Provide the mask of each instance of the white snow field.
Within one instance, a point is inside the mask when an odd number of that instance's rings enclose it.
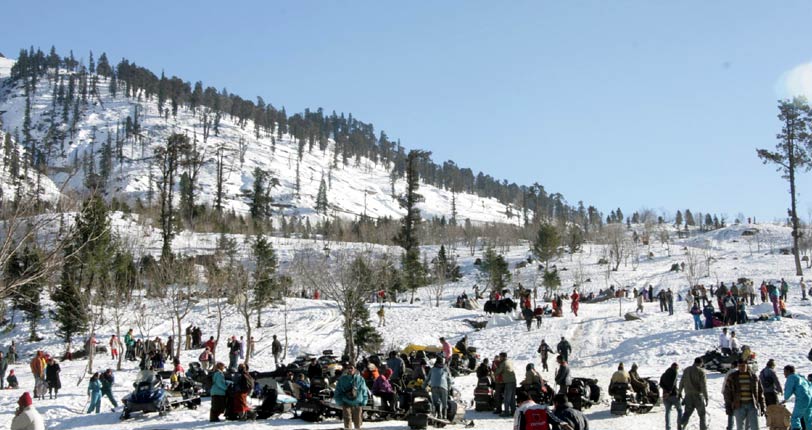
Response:
[[[615,430],[664,428],[662,406],[647,414],[618,417],[609,414],[609,399],[605,392],[610,376],[619,362],[639,364],[641,376],[659,376],[674,361],[683,369],[717,342],[719,329],[695,331],[684,301],[675,303],[675,316],[659,312],[657,303],[646,303],[642,320],[627,322],[618,314],[635,310],[632,299],[582,305],[577,318],[567,309],[563,318],[545,318],[542,328],[528,332],[522,321],[495,324],[476,332],[464,320],[488,320],[481,310],[470,311],[449,307],[457,295],[465,291],[471,294],[479,273],[473,261],[481,252],[472,257],[461,247],[452,252],[458,253],[465,279],[448,285],[439,308],[429,306],[428,290],[418,292],[420,302],[387,304],[386,326],[380,328],[387,348],[401,348],[408,343],[437,344],[441,335],[455,342],[465,334],[483,357],[491,357],[505,350],[514,361],[518,378],[523,377],[526,363],[533,362],[541,369],[536,349],[542,338],[554,345],[564,335],[573,345],[571,364],[573,375],[597,378],[604,391],[602,402],[586,411],[592,429]],[[642,256],[638,268],[622,264],[607,280],[605,266],[596,263],[603,254],[602,246],[587,246],[584,251],[555,261],[563,277],[563,292],[569,293],[576,270],[591,280],[582,289],[585,294],[610,285],[636,287],[654,285],[655,290],[667,286],[683,294],[688,287],[684,273],[668,272],[672,264],[686,261],[686,250],[714,258],[709,273],[698,282],[732,281],[739,277],[750,277],[758,284],[763,280],[786,278],[791,284],[788,308],[796,316],[778,321],[757,322],[735,327],[742,342],[752,347],[761,368],[772,357],[780,367],[793,363],[801,374],[812,373],[812,364],[805,358],[810,346],[810,302],[801,300],[791,256],[781,255],[778,250],[789,245],[789,228],[760,224],[757,239],[746,239],[740,235],[748,226],[734,226],[676,241],[670,245],[671,257],[660,243],[636,251]],[[45,417],[48,429],[152,429],[230,428],[331,429],[342,427],[335,419],[316,424],[293,419],[288,414],[268,421],[208,423],[208,400],[197,410],[178,409],[163,417],[152,414],[119,422],[119,412],[112,412],[105,399],[99,416],[80,413],[87,400],[86,390],[87,378],[77,387],[77,381],[87,363],[81,360],[61,363],[63,388],[58,400],[35,401],[35,406]],[[330,301],[289,298],[287,362],[300,353],[342,349],[341,321],[334,306]],[[40,333],[47,339],[38,343],[26,343],[26,325],[17,313],[17,327],[0,335],[0,346],[4,351],[13,338],[21,345],[21,362],[11,366],[18,373],[22,389],[0,391],[0,428],[8,428],[20,393],[33,387],[27,362],[38,348],[60,356],[65,346],[54,336],[55,325],[46,318],[40,322]],[[284,322],[280,306],[263,313],[264,327],[255,331],[258,353],[252,360],[253,370],[273,370],[270,342],[272,334],[282,335]],[[476,413],[471,408],[475,375],[457,378],[454,382],[471,410],[465,411],[465,418],[474,420],[476,429],[510,429],[512,422],[491,413]],[[722,374],[708,372],[710,429],[724,429],[725,419],[721,392]],[[214,333],[214,318],[203,302],[183,323],[202,326],[204,338]],[[126,368],[118,373],[114,391],[117,399],[127,394],[136,372],[134,363],[125,363]],[[240,317],[233,311],[223,329],[223,336],[245,334]],[[513,272],[525,286],[533,285],[537,267],[533,264]],[[292,250],[306,245],[291,240],[274,242],[283,260],[289,259]],[[366,422],[365,428],[407,429],[405,421]],[[527,257],[527,246],[513,246],[506,253],[511,265]],[[165,337],[171,334],[171,323],[165,318],[148,335]],[[95,366],[97,370],[115,366],[111,359],[99,355]],[[114,330],[108,326],[97,330],[99,340],[106,342]],[[200,351],[183,351],[183,366],[195,360]],[[190,245],[204,247],[205,237],[190,237]],[[698,429],[698,421],[694,416],[688,428]],[[551,380],[555,366],[542,375]],[[424,249],[432,255],[437,248]],[[156,316],[162,317],[156,303]]]

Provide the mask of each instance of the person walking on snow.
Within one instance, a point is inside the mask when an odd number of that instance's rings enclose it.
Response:
[[[556,349],[558,354],[562,357],[565,362],[569,362],[569,355],[572,350],[571,346],[567,340],[562,336],[560,341],[557,345]]]
[[[113,406],[113,408],[117,408],[118,404],[113,395],[112,391],[112,387],[115,381],[112,369],[108,368],[105,372],[100,378],[101,386],[101,394],[104,398],[106,396]]]
[[[570,297],[572,301],[571,305],[571,309],[573,313],[576,317],[578,316],[578,312],[579,306],[580,296],[578,293],[577,288]]]
[[[682,397],[683,392],[685,393],[684,402],[685,410],[679,423],[681,427],[685,429],[695,409],[700,419],[700,430],[707,430],[706,415],[706,407],[708,403],[708,399],[706,375],[702,369],[702,359],[697,357],[692,366],[687,367],[684,371],[678,386],[678,397]]]
[[[377,315],[379,319],[379,322],[378,327],[385,326],[385,312],[384,307],[382,304],[377,312]]]
[[[812,423],[812,388],[806,379],[796,374],[794,366],[788,365],[784,367],[784,375],[786,379],[784,390],[784,403],[794,395],[795,397],[795,404],[791,418],[791,429],[801,429],[801,418],[807,423],[806,428],[810,427],[809,423]]]
[[[659,384],[662,390],[663,404],[665,408],[665,430],[671,430],[671,422],[670,417],[672,408],[676,408],[677,416],[677,424],[679,429],[683,428],[680,424],[682,420],[683,411],[677,387],[678,367],[678,363],[674,363],[660,376]]]
[[[636,309],[636,313],[643,313],[644,311],[643,304],[644,298],[643,294],[638,294],[636,298],[637,307]]]
[[[550,353],[554,352],[549,346],[543,338],[537,351],[541,356],[541,360],[544,372],[550,371],[549,370],[547,362]]]

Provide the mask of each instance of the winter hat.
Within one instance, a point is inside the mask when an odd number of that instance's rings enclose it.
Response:
[[[367,367],[369,369],[367,370],[373,371],[377,369],[377,368],[374,363],[369,363]]]
[[[13,376],[14,375],[14,371],[12,368],[9,372],[9,376]]]
[[[675,362],[671,364],[671,367],[674,368],[678,368],[678,363]]]
[[[25,408],[31,406],[33,402],[32,403],[32,398],[29,392],[24,392],[21,396],[18,401],[18,406],[19,404],[20,408]]]

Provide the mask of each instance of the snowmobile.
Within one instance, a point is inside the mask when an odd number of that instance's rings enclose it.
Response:
[[[600,395],[601,391],[596,379],[586,378],[573,378],[570,386],[568,387],[567,394],[568,399],[575,409],[580,410],[587,409],[600,401]]]
[[[428,391],[419,387],[418,389],[413,389],[410,396],[411,402],[406,413],[405,418],[410,429],[417,430],[426,429],[430,424],[436,427],[444,427],[458,422],[458,406],[460,403],[460,393],[454,389],[449,393],[449,398],[446,409],[446,413],[444,417],[439,417],[432,415],[433,407],[431,399]]]
[[[651,378],[642,378],[648,385],[649,390],[647,395],[634,391],[630,384],[624,383],[615,383],[610,385],[608,392],[613,399],[610,408],[610,412],[614,415],[627,415],[629,412],[641,414],[649,412],[653,409],[653,407],[660,404],[659,385],[656,381]]]
[[[486,376],[487,377],[480,378],[474,390],[474,404],[475,410],[480,412],[487,411],[491,411],[495,409],[495,404],[494,391],[491,378]]]
[[[532,400],[538,404],[543,404],[552,405],[552,397],[555,392],[553,388],[545,383],[541,386],[536,385],[526,386],[522,385],[517,388],[517,392],[522,391],[526,392]]]
[[[706,370],[726,373],[734,367],[733,363],[738,360],[742,359],[746,359],[749,367],[752,371],[758,372],[758,364],[756,358],[756,354],[751,352],[749,346],[742,346],[742,353],[738,354],[736,353],[724,355],[719,349],[708,350],[703,356],[699,357],[702,360],[703,366]]]
[[[153,371],[147,370],[142,370],[138,374],[134,383],[133,382],[134,391],[122,399],[124,408],[120,419],[126,419],[130,418],[132,412],[141,412],[145,413],[154,412],[158,412],[160,416],[164,416],[168,411],[170,407],[169,397],[166,391],[163,387],[160,377]]]
[[[296,405],[294,412],[297,413],[299,418],[309,422],[319,422],[326,418],[339,417],[342,415],[342,408],[333,402],[333,398],[334,390],[328,386],[321,384],[312,383],[310,391],[305,396],[304,400],[299,401]],[[367,405],[362,407],[362,413],[365,421],[379,421],[397,417],[401,415],[400,411],[390,411],[382,409],[374,403],[374,396],[370,395]]]

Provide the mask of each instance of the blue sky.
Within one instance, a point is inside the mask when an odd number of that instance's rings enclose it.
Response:
[[[56,47],[63,54],[72,48],[78,57],[105,51],[114,62],[123,57],[156,71],[223,88],[250,99],[258,95],[291,113],[309,107],[348,112],[401,140],[406,147],[432,150],[436,162],[447,160],[522,184],[540,183],[574,203],[581,200],[606,212],[620,206],[626,214],[643,207],[672,212],[677,209],[751,216],[764,220],[784,217],[789,204],[788,187],[771,166],[763,166],[754,154],[757,147],[774,147],[778,128],[776,100],[787,94],[780,76],[812,59],[812,2],[699,1],[683,2],[641,1],[539,1],[346,2],[326,1],[273,2],[143,1],[134,3],[39,1],[4,4],[1,25],[0,52],[13,58],[22,46]],[[800,214],[808,220],[812,206],[812,175],[799,176]],[[809,82],[807,66],[796,81]]]

